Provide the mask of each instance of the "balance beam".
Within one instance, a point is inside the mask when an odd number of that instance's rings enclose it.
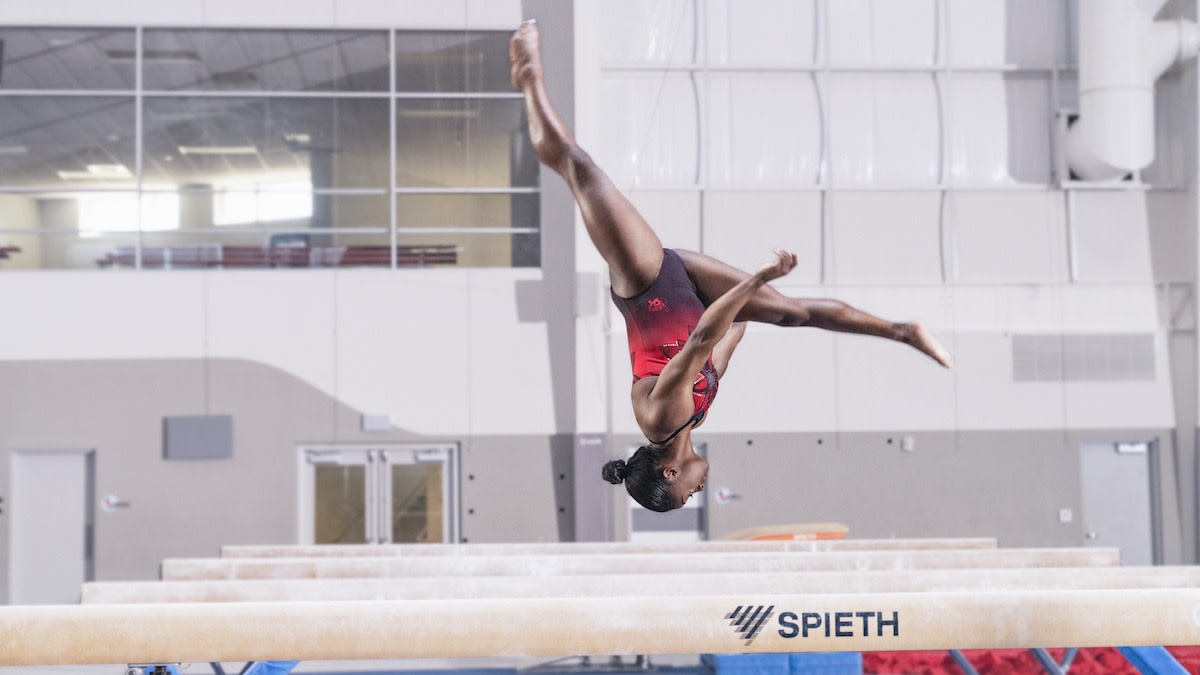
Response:
[[[263,546],[259,545],[229,545],[221,547],[221,558],[385,557],[537,555],[663,553],[768,552],[818,552],[831,551],[997,549],[997,540],[993,538],[925,538],[921,539],[855,539],[795,541],[717,541],[671,544],[640,544],[615,542],[491,544],[410,544],[316,545],[312,546],[294,545]]]
[[[667,574],[713,572],[787,572],[829,570],[847,571],[1011,567],[1086,567],[1119,565],[1119,550],[1114,548],[1048,549],[1002,549],[994,550],[822,552],[801,555],[791,554],[728,553],[683,555],[633,554],[618,556],[592,555],[564,556],[482,556],[451,558],[286,558],[264,559],[167,559],[161,563],[161,578],[165,581],[241,579],[363,578],[433,576],[533,576],[595,574]]]
[[[734,574],[592,575],[536,577],[429,577],[410,579],[364,579],[130,582],[88,582],[81,587],[83,604],[334,601],[501,598],[750,595],[829,593],[1118,589],[1164,588],[1200,588],[1200,567],[1130,567],[920,570],[913,571],[765,573]]]
[[[633,654],[982,649],[1047,647],[1148,646],[1200,643],[1200,589],[961,592],[709,596],[701,597],[414,600],[398,602],[242,603],[152,605],[0,606],[0,665],[59,665],[291,660],[586,656]]]

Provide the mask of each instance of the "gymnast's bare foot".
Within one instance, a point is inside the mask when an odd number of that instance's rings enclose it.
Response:
[[[955,361],[950,354],[932,334],[922,322],[918,321],[902,325],[902,341],[908,344],[929,356],[946,368],[951,368]]]
[[[535,20],[527,20],[522,23],[510,38],[509,47],[509,54],[511,66],[511,80],[514,90],[523,90],[527,83],[541,77],[542,71],[540,59],[539,31]]]

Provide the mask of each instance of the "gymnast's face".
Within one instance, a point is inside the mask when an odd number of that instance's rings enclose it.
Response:
[[[693,495],[703,490],[708,476],[709,464],[707,460],[696,454],[692,459],[682,465],[673,483],[672,494],[678,500],[677,507],[683,507]]]

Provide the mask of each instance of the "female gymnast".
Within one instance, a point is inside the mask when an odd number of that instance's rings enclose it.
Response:
[[[949,368],[953,358],[920,322],[894,324],[834,300],[786,297],[766,283],[791,271],[796,265],[796,254],[776,250],[773,258],[751,275],[699,252],[664,249],[655,232],[580,146],[550,102],[544,86],[538,28],[534,21],[525,21],[513,35],[509,44],[512,85],[524,94],[531,141],[539,160],[563,176],[579,205],[589,236],[608,264],[612,299],[625,318],[633,365],[632,405],[638,425],[649,441],[627,460],[612,460],[603,467],[603,478],[614,484],[624,483],[629,494],[641,505],[658,513],[682,507],[693,493],[703,490],[709,463],[695,452],[690,439],[691,431],[703,422],[734,350],[744,333],[746,320],[785,326],[806,326],[882,337],[908,344]]]

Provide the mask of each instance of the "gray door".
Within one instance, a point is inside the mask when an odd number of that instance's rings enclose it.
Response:
[[[80,602],[82,582],[93,580],[94,452],[89,450],[16,451],[11,456],[10,555],[9,600],[11,604],[67,604]]]
[[[1126,565],[1149,565],[1154,563],[1154,519],[1152,506],[1151,461],[1152,443],[1085,442],[1081,445],[1082,519],[1085,547],[1119,547],[1121,552],[1122,563]]]

